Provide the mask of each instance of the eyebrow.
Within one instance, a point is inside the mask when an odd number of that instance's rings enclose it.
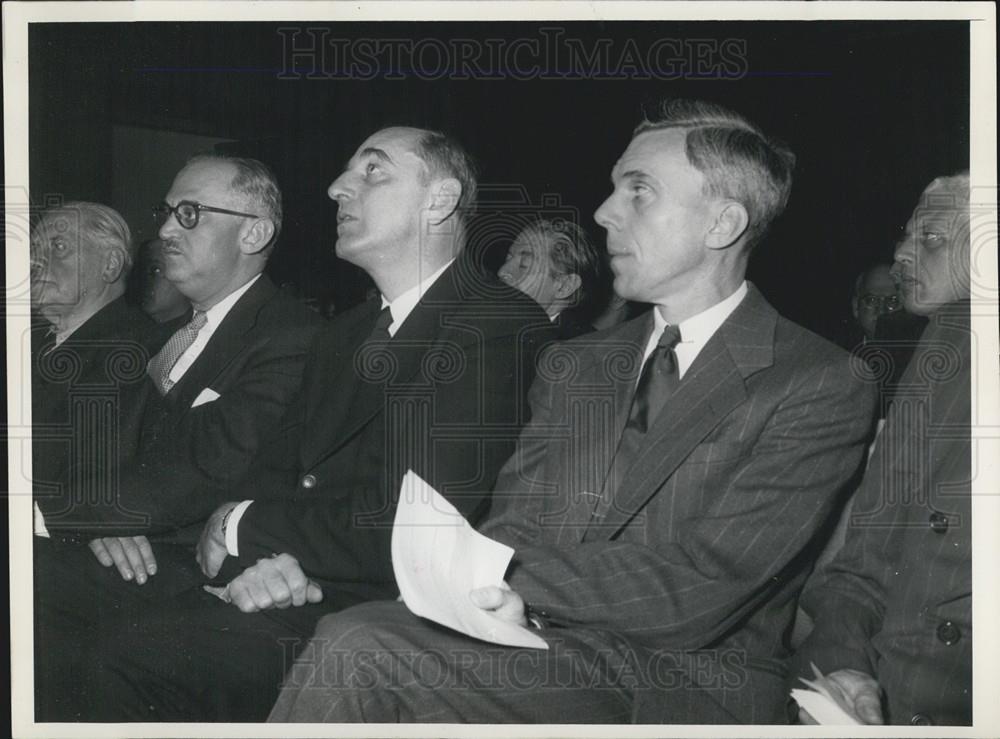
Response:
[[[361,151],[362,157],[367,156],[374,156],[381,161],[389,163],[394,163],[391,157],[382,149],[371,147],[367,147]]]

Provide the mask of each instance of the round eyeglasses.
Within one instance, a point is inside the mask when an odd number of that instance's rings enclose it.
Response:
[[[262,218],[262,216],[230,210],[202,204],[192,201],[179,201],[175,207],[166,203],[162,203],[152,208],[153,217],[158,226],[162,226],[172,214],[183,228],[190,230],[196,228],[199,222],[201,212],[210,212],[249,218]]]
[[[881,312],[893,312],[897,311],[902,307],[902,303],[898,295],[887,295],[865,294],[860,297],[860,301],[863,306],[869,309],[877,309]]]

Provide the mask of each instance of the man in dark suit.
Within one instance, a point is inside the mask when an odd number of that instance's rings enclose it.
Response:
[[[123,297],[132,262],[130,229],[118,213],[105,205],[85,202],[70,202],[44,212],[33,230],[31,241],[31,297],[36,316],[31,331],[33,448],[33,488],[37,504],[49,510],[62,504],[62,497],[71,482],[89,492],[86,482],[103,483],[99,470],[108,471],[129,448],[137,433],[134,414],[128,414],[125,400],[144,380],[144,367],[167,338],[141,311],[127,304]],[[37,508],[38,533],[45,531],[41,508]],[[94,435],[91,426],[98,421],[106,433]]]
[[[853,378],[849,355],[777,315],[744,276],[749,249],[783,208],[791,185],[792,155],[740,116],[717,105],[674,100],[641,126],[612,172],[614,190],[595,215],[606,229],[617,291],[626,298],[655,303],[656,311],[616,328],[559,344],[544,354],[530,394],[532,418],[498,480],[492,514],[480,530],[516,549],[505,587],[472,590],[471,600],[500,619],[536,627],[548,651],[501,647],[469,639],[414,617],[402,603],[370,603],[322,619],[313,642],[289,674],[270,720],[502,722],[768,722],[783,717],[782,643],[793,617],[797,592],[807,571],[807,551],[862,457],[875,403],[871,392]]]
[[[137,374],[146,376],[138,390],[122,401],[124,415],[128,416],[130,453],[114,464],[101,463],[99,479],[78,475],[56,495],[38,499],[53,539],[35,544],[39,668],[39,717],[61,718],[75,687],[69,662],[80,657],[76,644],[93,640],[93,632],[112,614],[129,613],[148,601],[165,600],[201,581],[193,547],[202,523],[227,496],[230,486],[244,474],[262,447],[273,442],[276,425],[300,385],[307,350],[322,321],[312,311],[283,295],[262,272],[281,226],[281,197],[272,173],[260,161],[200,155],[180,170],[159,212],[165,274],[192,303],[194,316],[177,330],[150,361],[136,363]]]
[[[99,697],[85,716],[107,720],[263,720],[271,708],[283,676],[322,614],[370,599],[396,597],[388,544],[402,477],[411,468],[434,485],[472,521],[483,516],[499,468],[511,452],[527,411],[525,397],[534,373],[535,346],[551,338],[551,327],[539,307],[517,291],[477,273],[471,259],[463,257],[464,219],[476,185],[472,163],[456,142],[436,132],[390,127],[365,140],[328,192],[338,205],[337,255],[367,270],[381,295],[336,318],[316,342],[307,364],[302,392],[278,430],[279,439],[230,493],[240,498],[220,507],[205,526],[199,546],[199,561],[210,578],[224,566],[240,565],[212,595],[199,589],[162,608],[150,609],[112,634],[97,651],[108,670],[93,677]]]
[[[970,328],[969,177],[964,174],[936,179],[925,189],[896,250],[894,270],[907,311],[930,319],[901,380],[850,513],[845,541],[837,555],[811,577],[802,597],[802,607],[815,621],[814,629],[797,652],[791,677],[813,677],[811,662],[824,672],[862,723],[971,725],[972,719],[971,527],[970,368],[972,361]]]

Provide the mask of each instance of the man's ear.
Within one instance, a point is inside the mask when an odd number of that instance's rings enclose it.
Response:
[[[450,217],[456,210],[462,193],[461,183],[456,178],[447,178],[439,181],[434,185],[430,207],[431,215],[435,225],[442,223]]]
[[[725,249],[735,244],[745,232],[749,224],[749,216],[745,206],[735,201],[726,201],[716,215],[716,220],[706,236],[706,245],[712,249]]]
[[[249,255],[261,253],[271,242],[275,231],[274,223],[270,219],[264,218],[260,218],[255,220],[252,224],[246,231],[241,241],[240,247],[242,252]]]
[[[112,248],[106,251],[102,273],[102,277],[105,282],[109,284],[114,283],[124,276],[125,260],[125,253],[120,249],[116,248]]]
[[[582,286],[582,280],[579,274],[572,273],[561,275],[558,279],[558,283],[556,291],[556,296],[560,299],[565,300],[572,296]]]

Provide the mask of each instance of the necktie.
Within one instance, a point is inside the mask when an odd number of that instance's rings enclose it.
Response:
[[[643,435],[653,423],[666,402],[675,390],[679,381],[677,360],[674,348],[681,338],[679,328],[675,325],[666,325],[654,349],[643,367],[630,411],[626,432],[630,427]]]
[[[166,395],[174,384],[168,377],[178,359],[191,345],[195,340],[200,330],[207,322],[206,312],[200,311],[195,311],[191,321],[176,332],[150,362],[147,368],[148,373],[161,393]]]
[[[637,457],[649,428],[679,384],[678,366],[674,348],[681,339],[678,326],[667,325],[664,329],[653,351],[644,364],[630,410],[629,418],[624,429],[613,461],[611,478],[606,483],[595,512],[598,517],[603,517],[607,508],[611,504],[623,478]]]
[[[389,306],[385,306],[380,311],[368,340],[371,341],[387,341],[391,338],[388,329],[393,322],[393,318]]]

